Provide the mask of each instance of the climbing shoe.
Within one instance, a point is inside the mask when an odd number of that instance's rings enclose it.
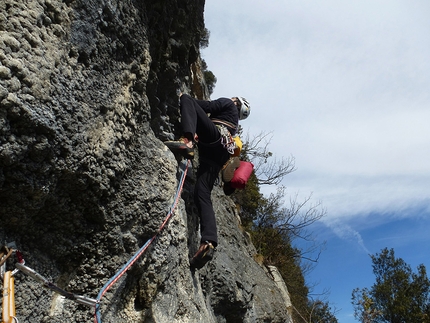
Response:
[[[184,137],[182,137],[176,141],[167,141],[163,143],[174,153],[178,153],[187,159],[193,159],[194,157],[194,142]]]
[[[224,183],[230,182],[232,179],[234,175],[235,170],[240,167],[240,159],[237,157],[231,157],[224,166],[222,170],[222,179]]]
[[[213,258],[215,250],[216,250],[212,243],[207,241],[203,242],[202,242],[198,250],[191,260],[190,261],[190,266],[193,268],[199,269],[201,268],[209,261]]]

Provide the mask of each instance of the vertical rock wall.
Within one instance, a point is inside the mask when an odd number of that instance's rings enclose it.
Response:
[[[199,39],[204,27],[203,16],[204,0],[131,1],[127,0],[1,0],[0,8],[0,241],[14,241],[23,254],[27,265],[51,280],[60,287],[75,293],[95,298],[100,289],[157,230],[170,208],[184,164],[177,161],[161,142],[178,134],[178,87],[186,88],[204,96],[204,85],[192,84],[199,61]],[[251,258],[255,252],[246,234],[241,231],[237,212],[231,200],[216,188],[213,197],[219,222],[220,245],[215,259],[204,269],[194,272],[189,269],[188,258],[194,253],[198,243],[198,220],[192,198],[194,171],[190,166],[180,204],[172,219],[148,250],[103,298],[101,308],[103,322],[289,322],[287,304],[269,274]],[[16,309],[19,322],[92,322],[94,310],[61,297],[21,273],[16,273]],[[15,259],[8,259],[7,269],[13,269]]]

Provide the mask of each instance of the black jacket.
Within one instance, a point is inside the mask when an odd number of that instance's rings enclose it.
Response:
[[[215,123],[225,124],[232,135],[236,134],[238,126],[239,118],[239,112],[237,107],[230,98],[220,98],[215,100],[210,101],[200,100],[196,100],[199,105],[205,112],[210,114],[210,117]]]

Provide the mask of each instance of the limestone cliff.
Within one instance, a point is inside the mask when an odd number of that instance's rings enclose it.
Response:
[[[94,298],[102,287],[157,230],[171,206],[177,187],[182,164],[165,148],[162,141],[178,134],[178,88],[186,89],[195,96],[207,98],[206,86],[199,82],[199,39],[204,30],[204,0],[1,0],[0,6],[0,238],[2,242],[14,241],[23,254],[27,265],[68,291]],[[200,271],[190,271],[188,260],[198,246],[198,220],[192,198],[195,163],[189,171],[179,205],[172,219],[145,253],[101,300],[102,322],[290,322],[287,297],[268,271],[253,260],[255,251],[246,233],[242,231],[235,204],[217,187],[213,196],[219,227],[220,243],[215,259]],[[19,322],[93,322],[93,309],[60,297],[19,271],[16,275],[16,309]],[[15,259],[8,259],[7,268],[12,270]]]

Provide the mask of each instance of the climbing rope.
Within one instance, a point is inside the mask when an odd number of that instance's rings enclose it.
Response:
[[[16,323],[18,323],[18,319],[15,317],[14,280],[14,275],[18,270],[33,278],[47,288],[52,290],[68,299],[72,300],[80,304],[95,307],[95,323],[101,323],[100,304],[101,298],[138,259],[148,248],[165,226],[171,217],[179,201],[188,169],[190,165],[190,160],[188,160],[182,173],[173,203],[163,222],[154,236],[145,243],[121,269],[105,284],[98,294],[97,299],[93,299],[88,297],[74,294],[60,288],[31,268],[26,265],[21,253],[17,249],[6,246],[0,248],[0,275],[4,278],[2,310],[2,323],[12,323],[12,319]],[[6,261],[13,253],[16,253],[18,261],[15,265],[16,269],[13,271],[5,271]]]
[[[171,217],[179,201],[185,180],[189,165],[190,165],[190,160],[187,160],[186,166],[181,176],[177,190],[174,199],[174,201],[170,209],[155,235],[144,244],[131,258],[101,289],[96,299],[95,311],[94,320],[95,323],[101,323],[100,303],[103,296],[122,276],[139,258],[147,249],[163,229]]]

